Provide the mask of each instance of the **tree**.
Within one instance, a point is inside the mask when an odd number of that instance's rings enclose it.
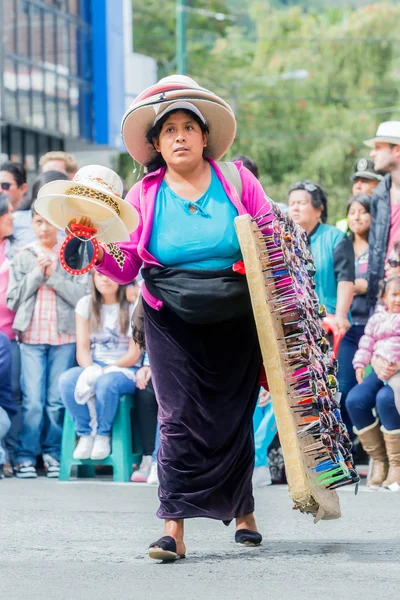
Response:
[[[342,216],[350,193],[349,177],[356,159],[369,153],[362,141],[373,135],[379,121],[400,118],[399,84],[400,56],[394,23],[400,20],[399,3],[379,2],[344,11],[331,2],[314,2],[315,9],[310,10],[311,3],[307,1],[307,12],[300,6],[274,6],[265,0],[193,0],[192,6],[230,13],[237,20],[220,22],[191,14],[188,20],[190,75],[231,103],[237,116],[238,133],[230,154],[239,153],[248,154],[258,163],[262,181],[268,194],[276,200],[285,201],[289,184],[304,178],[314,179],[325,187],[329,195],[330,222]],[[140,9],[136,9],[136,50],[155,56],[161,67],[160,76],[174,72],[175,0],[163,0],[163,14],[157,14],[158,0],[148,0]],[[142,37],[138,39],[138,23]]]
[[[137,2],[133,1],[133,23],[134,51],[140,53],[151,56],[157,60],[160,78],[176,71],[175,53],[176,0],[162,0],[162,10],[160,10],[160,0],[149,0]],[[188,66],[190,72],[196,72],[198,65],[207,60],[207,56],[211,52],[217,38],[224,36],[228,21],[215,19],[205,14],[200,14],[190,9],[203,10],[212,13],[230,14],[226,0],[188,0],[187,25]]]

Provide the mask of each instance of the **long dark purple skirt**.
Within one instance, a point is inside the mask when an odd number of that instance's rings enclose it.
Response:
[[[146,343],[152,370],[152,379],[158,400],[161,444],[158,455],[159,493],[160,507],[156,515],[163,519],[183,519],[201,516],[226,521],[254,511],[251,479],[254,465],[254,447],[252,419],[258,396],[261,355],[252,313],[243,317],[212,325],[195,325],[185,322],[165,306],[158,312],[144,302]]]

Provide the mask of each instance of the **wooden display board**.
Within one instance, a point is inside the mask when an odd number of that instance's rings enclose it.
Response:
[[[286,349],[284,340],[280,339],[284,335],[281,321],[270,308],[272,286],[267,288],[260,261],[260,256],[267,260],[265,253],[265,243],[262,238],[258,227],[248,214],[235,218],[235,225],[242,253],[260,345],[282,449],[290,495],[296,509],[314,516],[314,521],[340,518],[341,514],[338,494],[333,490],[329,490],[325,487],[316,485],[314,472],[309,468],[313,466],[311,457],[303,452],[303,448],[313,443],[314,439],[310,436],[299,438],[297,434],[299,418],[291,407],[292,403],[288,381],[290,374],[282,357]]]

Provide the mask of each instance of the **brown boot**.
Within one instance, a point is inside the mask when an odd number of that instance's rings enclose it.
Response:
[[[367,482],[367,486],[372,487],[380,487],[387,476],[388,468],[388,460],[384,438],[380,429],[378,418],[373,424],[361,430],[354,428],[354,432],[358,435],[363,448],[373,461],[373,465],[371,477]]]
[[[389,462],[389,469],[388,474],[385,480],[382,484],[383,487],[388,487],[393,484],[396,483],[400,485],[400,430],[387,431],[383,426],[382,429],[386,446],[386,450]]]

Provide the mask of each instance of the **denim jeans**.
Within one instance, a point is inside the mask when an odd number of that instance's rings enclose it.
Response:
[[[11,425],[11,422],[8,413],[0,406],[0,465],[4,465],[6,458],[6,453],[3,446],[5,437]]]
[[[339,348],[338,359],[339,368],[338,371],[339,391],[341,392],[341,410],[342,418],[351,436],[354,437],[352,429],[353,424],[347,410],[346,403],[346,399],[350,391],[357,383],[355,372],[352,363],[355,354],[358,348],[359,341],[364,333],[365,325],[353,325],[348,331],[342,340]]]
[[[255,445],[255,467],[268,466],[268,448],[272,442],[277,432],[277,428],[271,401],[266,406],[262,407],[257,406],[254,413],[253,418],[254,437]]]
[[[55,459],[59,459],[61,443],[64,408],[58,390],[58,384],[60,376],[75,363],[76,344],[67,344],[56,346],[45,344],[29,344],[21,343],[21,380],[22,402],[22,423],[15,454],[16,463],[29,460],[34,462],[38,453],[49,454]]]
[[[11,417],[11,426],[4,441],[4,446],[9,459],[14,464],[14,454],[21,426],[21,418],[22,414],[21,405],[21,368],[20,345],[16,340],[11,340],[11,347],[12,360],[11,371],[11,377],[13,400],[18,412]]]
[[[400,429],[400,415],[396,408],[393,391],[391,387],[379,379],[375,373],[372,373],[364,379],[362,383],[355,386],[348,395],[346,403],[348,412],[353,423],[358,430],[360,430],[374,423],[375,418],[372,412],[374,407],[384,428],[390,431]]]
[[[97,435],[110,435],[112,430],[113,421],[119,404],[119,397],[124,394],[133,394],[135,391],[135,383],[121,372],[112,372],[100,376],[95,383],[96,409],[97,415]],[[87,435],[91,435],[90,418],[88,406],[85,404],[79,404],[75,401],[74,394],[76,385],[79,377],[83,370],[81,367],[74,367],[66,372],[60,377],[59,386],[60,395],[63,403],[74,421],[76,432],[78,436]],[[131,370],[137,371],[136,367]]]

